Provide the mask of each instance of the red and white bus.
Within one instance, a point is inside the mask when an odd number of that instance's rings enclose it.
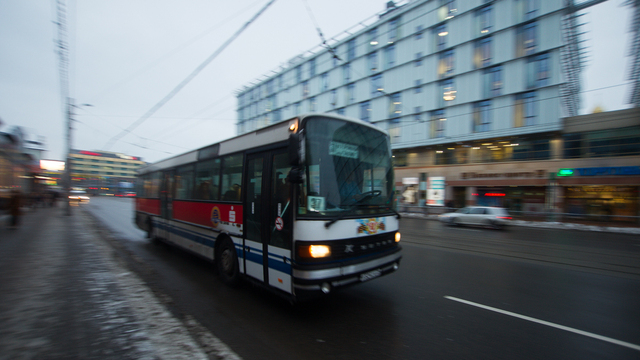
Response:
[[[387,133],[368,123],[359,120],[328,114],[307,114],[146,166],[138,174],[135,220],[137,226],[153,237],[171,243],[215,262],[221,279],[230,286],[245,277],[293,300],[325,294],[342,287],[366,281],[397,270],[401,259],[399,219],[394,200],[394,178],[389,137]]]

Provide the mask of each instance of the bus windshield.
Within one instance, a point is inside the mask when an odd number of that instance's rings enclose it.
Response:
[[[303,185],[301,204],[298,210],[300,215],[331,218],[339,216],[371,216],[392,212],[394,179],[389,139],[385,133],[369,126],[319,116],[308,119],[305,128],[306,180]]]

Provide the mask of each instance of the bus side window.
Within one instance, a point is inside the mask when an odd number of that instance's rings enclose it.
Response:
[[[243,166],[242,168],[243,154],[229,155],[223,159],[222,170],[222,182],[221,187],[224,195],[222,200],[227,201],[241,201],[241,195],[242,174]]]
[[[220,159],[212,160],[198,163],[196,169],[196,191],[193,198],[200,200],[219,200],[220,163]]]

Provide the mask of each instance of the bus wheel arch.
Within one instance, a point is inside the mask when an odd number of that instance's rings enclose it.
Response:
[[[229,236],[223,234],[219,236],[216,241],[215,254],[215,264],[218,274],[225,285],[235,286],[239,283],[240,277],[238,256],[236,252],[234,243]]]

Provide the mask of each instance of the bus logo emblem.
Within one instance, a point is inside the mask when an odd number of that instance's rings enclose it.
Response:
[[[357,229],[358,235],[371,235],[379,233],[377,232],[385,231],[385,225],[384,218],[372,218],[368,219],[364,219],[356,220],[359,225]]]
[[[214,206],[211,212],[211,222],[213,227],[216,228],[220,222],[220,211],[218,207],[216,206]]]

